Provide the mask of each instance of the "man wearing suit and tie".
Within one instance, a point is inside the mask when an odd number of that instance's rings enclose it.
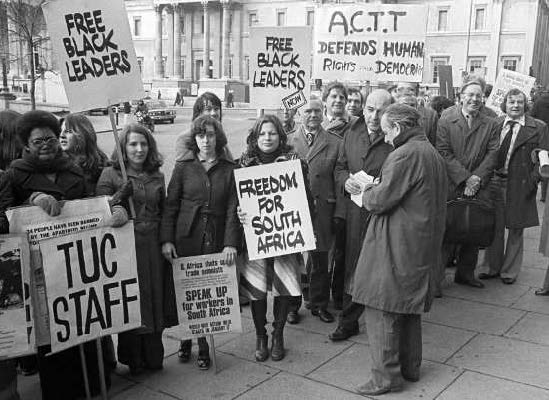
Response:
[[[338,136],[323,129],[321,125],[323,118],[323,105],[321,100],[313,97],[302,109],[302,123],[298,130],[288,136],[288,142],[299,155],[301,159],[307,162],[309,170],[308,177],[311,191],[315,204],[315,212],[313,223],[316,239],[316,250],[310,252],[309,283],[309,296],[312,314],[319,317],[322,322],[334,322],[334,317],[327,310],[330,294],[330,280],[328,260],[328,255],[333,239],[333,219],[336,206],[336,193],[334,178],[334,170],[342,139]]]
[[[539,170],[531,156],[532,150],[539,148],[549,150],[549,131],[545,123],[527,115],[527,96],[518,89],[512,89],[506,94],[500,108],[506,114],[496,119],[500,133],[500,147],[498,153],[498,161],[493,181],[496,212],[496,230],[493,243],[486,251],[484,266],[488,268],[488,272],[480,273],[479,279],[490,279],[500,277],[504,284],[514,284],[522,266],[523,254],[523,232],[525,228],[539,225],[539,221],[536,203],[536,196],[539,179]],[[506,247],[504,244],[505,228],[509,229]]]

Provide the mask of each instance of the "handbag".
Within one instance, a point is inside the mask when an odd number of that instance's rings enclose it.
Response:
[[[495,209],[491,203],[477,198],[458,197],[458,198],[447,202],[447,208],[446,229],[444,243],[455,244],[470,245],[478,247],[486,247],[490,246],[494,238],[495,230]]]

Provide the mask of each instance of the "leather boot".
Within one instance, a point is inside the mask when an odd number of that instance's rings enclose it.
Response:
[[[284,342],[283,337],[283,332],[281,331],[274,331],[272,335],[272,336],[271,359],[274,361],[278,361],[282,360],[285,356]]]
[[[269,356],[268,345],[268,337],[265,333],[265,335],[257,335],[256,341],[256,345],[255,358],[257,361],[261,362],[265,361],[268,357]]]

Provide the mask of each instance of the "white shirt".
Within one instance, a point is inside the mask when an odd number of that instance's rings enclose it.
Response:
[[[515,142],[519,131],[521,127],[525,126],[525,114],[518,119],[513,119],[508,116],[505,118],[503,126],[500,137],[500,145],[502,144],[510,128],[509,122],[512,121],[516,122],[513,128],[509,149],[506,156],[504,167],[504,171],[507,172],[510,159]]]

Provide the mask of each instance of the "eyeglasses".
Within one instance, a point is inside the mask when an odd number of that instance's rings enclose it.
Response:
[[[49,145],[54,144],[58,142],[58,138],[57,137],[49,136],[51,137],[47,137],[37,138],[29,141],[30,144],[37,147],[45,145]]]

